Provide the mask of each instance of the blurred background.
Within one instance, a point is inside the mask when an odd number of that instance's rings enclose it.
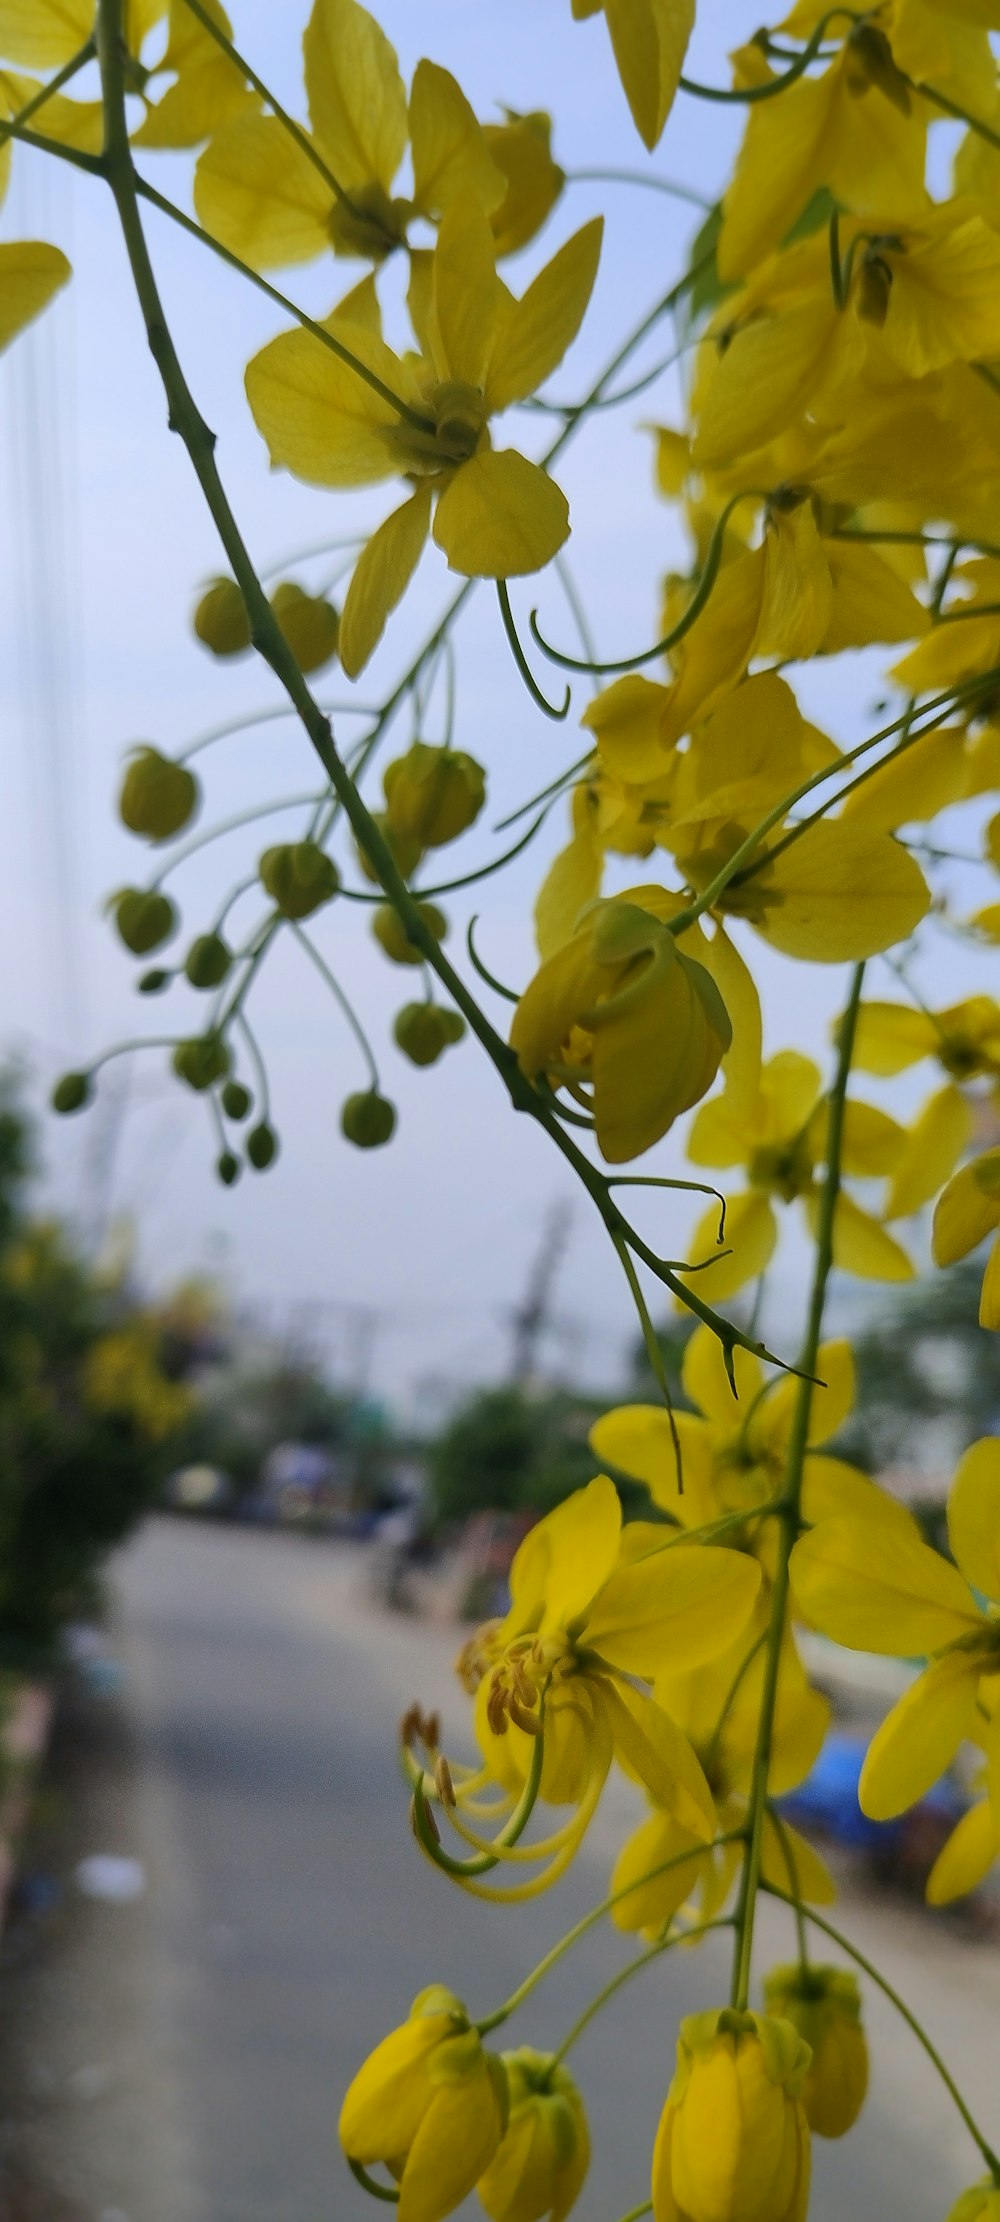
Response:
[[[17,151],[7,234],[57,239],[77,274],[52,311],[0,363],[8,527],[0,557],[0,635],[5,669],[6,805],[0,824],[0,933],[9,955],[0,1010],[0,1670],[0,1874],[6,1922],[0,1970],[0,2213],[9,2222],[305,2222],[370,2212],[335,2151],[335,2112],[356,2063],[428,1980],[445,1980],[484,2012],[597,1896],[632,1809],[620,1784],[558,1894],[510,1911],[472,1905],[420,1862],[394,1757],[397,1719],[412,1698],[443,1706],[451,1749],[468,1733],[450,1662],[470,1622],[503,1608],[510,1557],[530,1523],[593,1473],[587,1429],[610,1404],[651,1393],[626,1294],[587,1209],[469,1046],[418,1072],[392,1048],[391,1017],[408,990],[355,913],[324,917],[319,940],[366,1016],[400,1119],[391,1150],[356,1154],[339,1135],[339,1104],[365,1077],[320,980],[287,935],[261,971],[253,1005],[281,1150],[267,1173],[221,1188],[205,1105],[175,1083],[163,1048],[129,1051],[105,1067],[89,1114],[57,1126],[44,1109],[56,1074],[163,1028],[102,912],[109,892],[145,872],[113,809],[125,749],[143,739],[174,753],[214,726],[281,707],[266,673],[213,662],[193,636],[190,612],[220,558],[148,357],[110,209],[91,182]],[[611,74],[602,20],[573,25],[556,0],[509,0],[502,10],[384,0],[378,11],[408,74],[423,51],[451,67],[483,118],[505,103],[552,112],[555,153],[568,172],[639,166],[689,198],[580,179],[511,274],[518,290],[569,230],[603,207],[608,231],[594,309],[552,392],[573,399],[684,264],[738,143],[738,115],[681,101],[655,160],[646,164]],[[834,1702],[835,1731],[796,1812],[838,1870],[845,1924],[927,2018],[988,2132],[995,2122],[996,1909],[989,1890],[949,1917],[922,1908],[923,1879],[966,1794],[950,1781],[900,1827],[872,1829],[856,1806],[857,1765],[873,1724],[906,1683],[907,1668],[815,1648],[809,1664]],[[835,1451],[881,1473],[937,1538],[954,1456],[999,1419],[991,1343],[975,1326],[977,1273],[960,1269],[896,1297],[834,1288],[833,1321],[859,1335],[859,1406]],[[274,309],[154,216],[148,228],[180,350],[258,563],[321,587],[330,561],[298,556],[326,535],[369,528],[395,498],[329,497],[271,472],[241,392],[244,362],[281,324]],[[575,517],[571,572],[604,656],[655,637],[659,577],[688,556],[677,519],[655,492],[651,424],[682,421],[684,358],[632,405],[594,417],[559,470]],[[869,2108],[846,2146],[819,2154],[814,2213],[935,2222],[975,2169],[962,2126],[907,2030],[871,1996],[877,2063]],[[678,2018],[725,1984],[721,1963],[679,1954],[616,2003],[578,2051],[596,2144],[580,2222],[607,2222],[641,2199]],[[579,755],[583,687],[567,729],[538,715],[511,665],[490,596],[474,596],[459,628],[457,741],[488,767],[491,828]],[[203,757],[205,826],[316,783],[306,744],[277,716],[223,740]],[[503,981],[529,976],[531,897],[565,826],[557,811],[537,847],[449,910],[455,949],[474,910],[483,959]],[[827,1056],[841,973],[800,972],[755,943],[768,1045]],[[169,884],[194,934],[275,834],[266,818],[190,855]],[[237,40],[296,113],[302,0],[239,0]],[[877,718],[880,659],[863,653],[802,684],[802,704],[847,746]],[[627,1948],[602,1931],[545,1986],[516,2041],[554,2041]],[[381,702],[448,600],[450,580],[433,550],[358,693]],[[930,1002],[989,985],[989,960],[926,931],[918,953]],[[724,52],[756,29],[756,7],[717,0],[702,9],[689,68],[718,83]],[[782,1350],[797,1336],[804,1253],[790,1228],[768,1282],[762,1325]],[[427,701],[404,704],[386,754],[443,731],[445,671]],[[358,273],[326,261],[287,280],[297,300],[321,316]],[[150,155],[149,175],[188,205],[190,160]],[[538,591],[543,629],[568,639],[572,619],[555,581]],[[765,1912],[761,1965],[790,1949],[783,1918]],[[205,1007],[182,985],[169,1029],[195,1030]],[[677,1381],[686,1330],[663,1319],[663,1353]],[[635,359],[637,377],[666,350],[662,332]],[[491,854],[482,826],[468,840],[469,867]],[[904,1076],[890,1099],[899,1116],[917,1099]],[[656,1169],[682,1168],[670,1139]]]

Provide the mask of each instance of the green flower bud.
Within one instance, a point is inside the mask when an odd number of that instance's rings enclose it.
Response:
[[[217,1176],[222,1183],[228,1187],[234,1185],[240,1176],[241,1168],[239,1160],[232,1152],[224,1151],[220,1155],[216,1163],[216,1170]]]
[[[249,614],[241,591],[233,579],[226,577],[216,577],[195,607],[193,622],[196,635],[213,654],[221,658],[239,655],[251,646],[252,632]]]
[[[53,1110],[61,1115],[71,1114],[82,1108],[92,1099],[93,1085],[91,1074],[85,1072],[71,1071],[62,1075],[53,1088],[50,1099]]]
[[[191,985],[200,990],[208,990],[222,983],[229,971],[232,963],[232,954],[225,942],[216,933],[197,937],[188,951],[184,965],[184,972]]]
[[[397,1045],[414,1064],[421,1067],[432,1065],[449,1044],[459,1039],[464,1031],[464,1023],[459,1014],[432,1004],[412,1002],[403,1007],[394,1021],[393,1034]]]
[[[111,900],[117,931],[125,946],[136,955],[144,955],[170,938],[178,925],[178,914],[172,901],[157,890],[121,889]]]
[[[525,2047],[501,2055],[508,2085],[509,2113],[505,2132],[490,2165],[477,2184],[478,2195],[492,2222],[540,2222],[566,2216],[578,2197],[588,2171],[590,2156],[589,2133],[581,2095],[569,2071],[550,2056]]]
[[[398,914],[390,904],[382,904],[375,910],[372,922],[373,932],[388,957],[394,962],[407,965],[419,965],[423,960],[421,951],[409,937]],[[442,912],[431,902],[419,902],[416,907],[427,928],[437,941],[443,940],[447,932],[447,922]]]
[[[379,828],[402,877],[408,879],[415,870],[424,852],[418,839],[398,835],[390,826],[387,812],[372,812],[373,823]],[[368,881],[379,885],[378,876],[360,843],[356,843],[356,851],[361,870]]]
[[[274,1161],[278,1153],[278,1137],[267,1122],[261,1122],[248,1133],[245,1146],[248,1160],[255,1170],[260,1171],[266,1170]]]
[[[137,991],[145,995],[156,994],[166,989],[174,976],[171,971],[157,968],[153,968],[141,975],[136,984]]]
[[[425,848],[445,845],[466,830],[478,816],[485,799],[485,772],[467,753],[418,741],[399,759],[387,766],[384,777],[388,824],[395,836],[418,841]]]
[[[228,1047],[217,1033],[183,1039],[174,1049],[172,1059],[174,1071],[195,1091],[204,1092],[227,1074],[230,1061]]]
[[[295,919],[304,919],[334,897],[340,886],[339,873],[331,858],[313,841],[276,845],[263,852],[258,868],[263,886],[284,916]]]
[[[294,582],[284,581],[277,586],[270,598],[271,608],[286,642],[303,673],[311,673],[325,666],[336,653],[339,634],[339,615],[334,605],[324,598],[311,596]]]
[[[357,1147],[367,1149],[381,1146],[390,1140],[396,1126],[396,1114],[393,1105],[374,1089],[349,1095],[342,1106],[340,1124],[343,1135]]]
[[[790,2021],[813,2053],[799,2093],[811,2130],[827,2138],[841,2137],[852,2127],[862,2108],[868,2085],[868,2052],[862,2022],[859,1984],[850,1972],[831,1965],[801,1967],[795,1964],[773,1968],[764,1981],[766,2013]]]
[[[235,1080],[228,1080],[221,1090],[221,1105],[226,1116],[233,1120],[241,1120],[246,1117],[252,1108],[252,1097],[249,1090],[241,1083]]]
[[[130,831],[156,842],[168,840],[188,823],[196,810],[199,797],[198,783],[192,773],[151,746],[143,745],[134,751],[124,776],[119,798],[119,814]]]

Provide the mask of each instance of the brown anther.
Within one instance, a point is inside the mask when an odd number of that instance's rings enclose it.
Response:
[[[425,1716],[422,1727],[423,1740],[429,1751],[436,1750],[440,1740],[440,1716],[436,1711]]]
[[[513,1675],[515,1691],[522,1704],[532,1708],[537,1699],[537,1686],[527,1674],[521,1661],[515,1663]]]
[[[511,1694],[508,1702],[510,1715],[517,1725],[530,1735],[536,1736],[541,1733],[541,1723],[537,1714],[521,1704],[515,1695]]]
[[[401,1719],[399,1733],[401,1742],[406,1749],[411,1749],[420,1734],[422,1716],[420,1705],[414,1701],[407,1709]]]
[[[508,1695],[503,1686],[495,1679],[490,1688],[487,1704],[487,1719],[491,1732],[497,1736],[507,1733],[508,1722],[507,1713]]]
[[[451,1773],[447,1758],[439,1753],[434,1770],[435,1784],[441,1803],[453,1809],[457,1802]]]

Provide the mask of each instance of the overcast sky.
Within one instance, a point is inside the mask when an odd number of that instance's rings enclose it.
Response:
[[[205,999],[141,1000],[133,990],[137,970],[100,915],[107,891],[150,873],[149,853],[116,825],[113,803],[124,748],[141,738],[173,751],[207,726],[278,703],[275,683],[250,661],[219,666],[193,640],[188,617],[202,579],[222,566],[212,527],[180,444],[168,435],[108,197],[99,186],[18,150],[3,236],[50,235],[69,251],[77,275],[50,315],[0,362],[0,401],[10,490],[0,606],[6,727],[6,807],[0,819],[0,920],[9,957],[0,1022],[0,1041],[29,1061],[35,1092],[115,1039],[203,1024]],[[392,1149],[364,1156],[339,1138],[340,1100],[364,1081],[354,1047],[321,983],[286,935],[263,971],[251,1014],[270,1064],[281,1157],[273,1171],[224,1192],[213,1175],[215,1147],[204,1103],[168,1079],[161,1049],[107,1069],[96,1110],[43,1136],[50,1191],[87,1231],[107,1206],[134,1219],[143,1278],[157,1288],[193,1268],[219,1271],[236,1299],[261,1306],[275,1322],[312,1322],[335,1367],[350,1369],[368,1339],[374,1384],[386,1394],[498,1374],[546,1211],[573,1188],[542,1135],[512,1117],[489,1065],[468,1044],[420,1074],[391,1046],[391,1015],[416,990],[371,944],[362,912],[339,905],[322,916],[316,938],[366,1013],[401,1120]],[[716,194],[741,126],[736,112],[681,100],[648,166],[612,72],[602,20],[573,25],[565,0],[506,0],[502,9],[456,0],[384,0],[379,13],[408,73],[422,51],[451,66],[483,118],[501,103],[553,111],[556,153],[567,168],[626,163]],[[366,528],[396,502],[395,490],[335,497],[271,472],[243,396],[242,365],[283,323],[265,299],[156,218],[149,232],[182,359],[203,412],[219,433],[219,466],[260,567],[335,533]],[[653,492],[647,418],[678,419],[680,394],[670,374],[647,396],[585,429],[558,472],[573,507],[572,563],[603,654],[629,653],[655,633],[658,577],[681,550],[674,523]],[[566,727],[534,710],[508,658],[490,589],[479,589],[458,634],[460,685],[456,739],[489,767],[489,809],[456,856],[464,869],[490,854],[491,825],[580,754],[581,680]],[[600,206],[609,212],[603,263],[587,328],[550,390],[572,397],[684,265],[698,213],[658,194],[574,185],[542,238],[506,271],[518,291],[555,246]],[[566,1360],[598,1388],[613,1384],[631,1323],[616,1264],[580,1195],[559,1291]],[[207,786],[200,825],[316,784],[309,748],[290,723],[273,723],[223,742],[201,760]],[[452,948],[460,952],[467,911],[480,911],[480,950],[500,978],[523,983],[532,969],[529,906],[546,858],[566,837],[558,811],[528,857],[453,911]],[[798,968],[751,949],[766,997],[767,1044],[826,1051],[829,1019],[843,996],[842,971]],[[234,0],[236,38],[277,91],[300,113],[300,0]],[[208,924],[220,892],[296,819],[239,833],[182,867],[172,885],[189,935]],[[857,657],[802,681],[802,701],[845,746],[862,736],[879,689],[877,659]],[[369,702],[386,694],[454,586],[435,550],[357,693]],[[700,11],[691,74],[721,81],[724,51],[756,28],[760,0],[714,0]],[[314,313],[325,313],[361,270],[331,260],[288,274],[288,289]],[[774,1276],[771,1332],[794,1341],[800,1254],[793,1240]],[[955,988],[956,944],[929,942],[924,982],[942,998]],[[186,197],[189,159],[143,158],[162,189]],[[681,1199],[659,1209],[664,1243],[680,1251],[692,1216]],[[569,638],[569,618],[550,578],[537,595],[551,634]],[[989,977],[989,962],[961,955],[962,981]],[[652,365],[671,343],[667,326],[635,362]],[[413,727],[404,712],[384,760],[407,745]],[[294,567],[303,582],[319,583],[330,561]],[[672,1140],[650,1162],[681,1170]],[[425,718],[425,738],[440,733],[440,696]],[[525,417],[509,436],[546,444]],[[335,672],[321,683],[324,699],[344,694]],[[256,912],[250,897],[235,916],[248,929]]]

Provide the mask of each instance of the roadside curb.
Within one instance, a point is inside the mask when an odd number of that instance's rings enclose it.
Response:
[[[20,1842],[28,1819],[36,1778],[48,1747],[56,1706],[56,1692],[52,1682],[26,1680],[15,1686],[10,1698],[9,1712],[0,1724],[0,1765],[4,1774],[0,1794],[0,1936],[6,1930],[11,1894],[17,1873]]]

